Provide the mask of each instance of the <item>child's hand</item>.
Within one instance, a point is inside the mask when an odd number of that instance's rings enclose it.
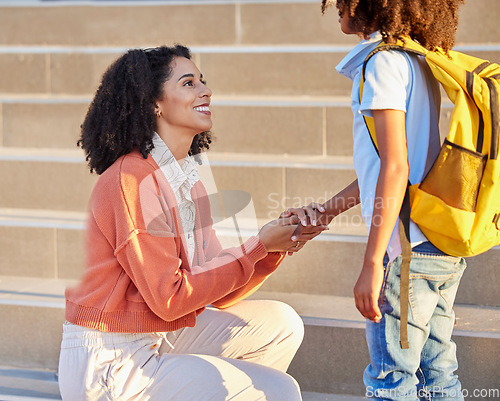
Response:
[[[382,266],[375,266],[371,265],[369,266],[365,266],[364,265],[354,289],[354,293],[356,306],[360,313],[367,319],[374,322],[379,322],[382,317],[378,304],[378,302],[384,278],[384,270]]]
[[[324,206],[318,203],[314,202],[306,206],[299,208],[293,208],[285,210],[279,217],[290,217],[296,215],[301,222],[302,226],[315,225],[320,223],[321,216],[325,211]],[[324,218],[322,222],[328,224]]]
[[[306,227],[317,226],[317,227],[326,226],[332,221],[333,217],[326,213],[326,210],[324,206],[314,202],[301,208],[294,208],[288,209],[281,214],[280,218],[284,218],[293,217],[297,218],[300,222],[293,234],[291,239],[296,240],[302,235]]]

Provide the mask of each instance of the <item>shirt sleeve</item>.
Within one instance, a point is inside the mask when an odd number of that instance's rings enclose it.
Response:
[[[385,110],[389,109],[396,110],[407,111],[407,101],[410,84],[410,64],[406,54],[398,51],[382,51],[375,54],[368,62],[366,66],[362,98],[360,108],[361,113],[372,118],[372,110]]]

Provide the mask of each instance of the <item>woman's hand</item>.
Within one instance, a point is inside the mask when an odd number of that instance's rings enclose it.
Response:
[[[281,217],[266,224],[259,232],[258,236],[265,246],[268,252],[284,252],[293,253],[302,249],[306,242],[312,239],[325,230],[328,230],[328,226],[324,225],[320,225],[304,227],[304,230],[292,240],[291,238],[295,230],[296,230],[298,221],[296,216],[292,216],[290,217]]]

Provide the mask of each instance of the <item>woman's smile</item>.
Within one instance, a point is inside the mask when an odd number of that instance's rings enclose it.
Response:
[[[210,116],[211,114],[210,108],[208,103],[207,103],[195,107],[194,110],[196,110],[196,111]]]

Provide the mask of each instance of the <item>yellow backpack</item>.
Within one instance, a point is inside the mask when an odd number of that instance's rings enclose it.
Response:
[[[423,55],[433,74],[454,104],[449,132],[443,144],[439,155],[428,174],[421,182],[410,186],[411,219],[417,224],[427,238],[438,248],[449,255],[465,257],[477,255],[486,251],[500,243],[500,167],[499,158],[500,98],[500,65],[451,50],[448,55],[441,51],[429,51],[411,39],[405,37],[404,44],[400,41],[396,44],[380,43],[364,61],[360,92],[361,99],[366,63],[375,53],[385,50],[396,50]],[[376,141],[373,119],[364,117],[375,147]]]
[[[429,51],[411,39],[407,38],[394,44],[380,43],[366,58],[363,65],[359,96],[361,102],[366,65],[369,59],[379,51],[396,50],[425,56],[426,62],[454,105],[449,131],[440,152],[431,169],[421,183],[408,185],[400,215],[400,232],[402,252],[400,291],[401,322],[400,327],[400,344],[403,349],[409,348],[407,329],[408,319],[409,285],[411,250],[409,235],[409,217],[417,224],[429,241],[442,251],[450,255],[464,257],[477,255],[486,251],[500,243],[500,164],[498,159],[499,151],[500,105],[500,65],[454,51],[445,54],[442,50]],[[365,122],[376,150],[378,151],[373,119],[365,116]]]

